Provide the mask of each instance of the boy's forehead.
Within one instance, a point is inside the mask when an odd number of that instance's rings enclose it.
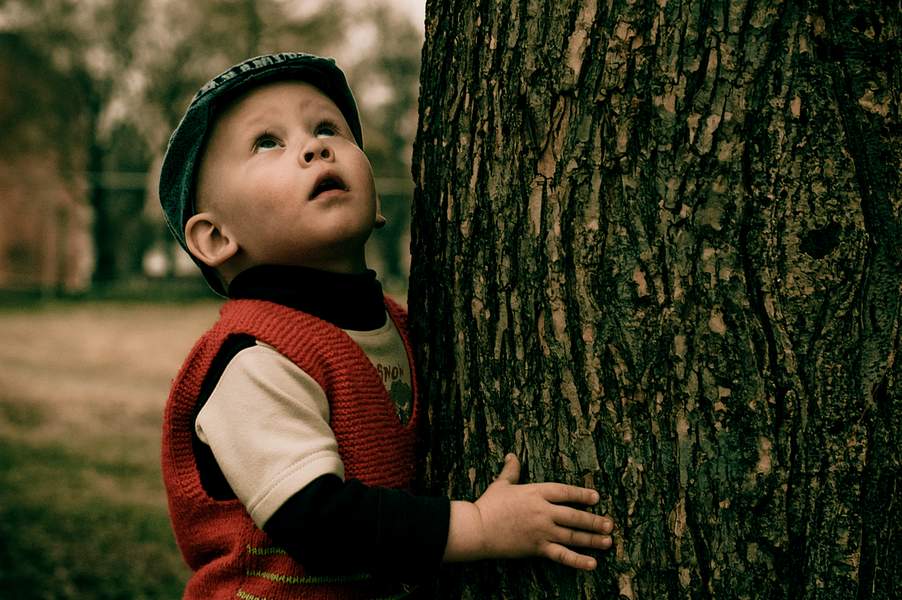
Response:
[[[337,105],[317,87],[306,81],[284,81],[270,82],[246,91],[217,108],[214,127],[223,121],[238,121],[242,123],[251,122],[264,118],[269,115],[292,112],[296,110],[329,111],[336,113],[343,118],[343,114]]]

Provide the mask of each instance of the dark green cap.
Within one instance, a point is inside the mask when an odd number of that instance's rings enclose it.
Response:
[[[169,229],[183,248],[188,251],[184,230],[188,219],[195,214],[195,187],[197,170],[205,143],[219,109],[236,97],[259,85],[281,80],[300,80],[315,86],[334,102],[343,114],[358,145],[363,148],[362,132],[356,103],[344,74],[332,59],[305,53],[286,52],[259,56],[248,59],[226,70],[203,85],[193,98],[180,122],[171,135],[163,161],[159,185],[161,206]],[[221,296],[226,292],[215,271],[192,256],[211,288]]]

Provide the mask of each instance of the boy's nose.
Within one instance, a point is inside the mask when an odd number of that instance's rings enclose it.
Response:
[[[328,161],[333,158],[333,154],[330,149],[317,138],[315,138],[302,150],[302,162],[305,164],[309,164],[316,160],[324,160]]]

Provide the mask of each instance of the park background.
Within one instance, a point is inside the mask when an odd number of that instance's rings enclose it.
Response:
[[[170,532],[159,468],[161,414],[169,383],[197,336],[214,321],[220,303],[170,237],[158,208],[156,180],[167,137],[198,87],[211,76],[248,56],[279,50],[301,50],[335,57],[347,74],[360,106],[365,140],[389,223],[370,244],[369,265],[377,270],[387,291],[404,302],[409,268],[409,213],[413,184],[410,172],[411,145],[416,131],[419,69],[423,32],[423,3],[415,0],[344,1],[206,0],[188,3],[172,0],[8,0],[0,4],[0,346],[0,597],[23,599],[142,599],[179,597],[187,574]]]

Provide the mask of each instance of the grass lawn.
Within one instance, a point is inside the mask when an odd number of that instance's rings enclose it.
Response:
[[[196,338],[217,317],[217,303],[199,302],[150,304],[105,302],[55,303],[29,307],[0,309],[0,510],[0,597],[13,599],[179,599],[187,574],[169,528],[159,464],[161,417],[170,381]]]

